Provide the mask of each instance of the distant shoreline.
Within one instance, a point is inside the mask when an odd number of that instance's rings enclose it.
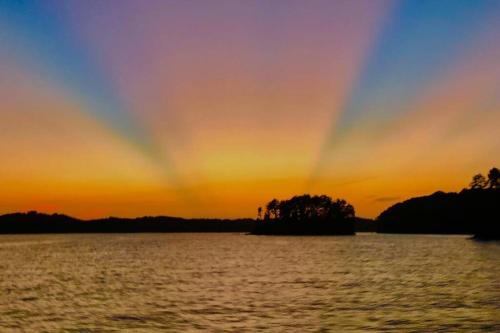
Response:
[[[47,214],[34,212],[5,214],[0,216],[0,234],[40,234],[57,233],[61,234],[70,233],[175,233],[200,232],[205,233],[224,232],[252,233],[258,220],[248,218],[232,219],[197,218],[192,219],[166,216],[149,216],[134,218],[123,218],[113,217],[89,220],[84,220],[61,214]],[[374,220],[363,218],[355,218],[356,232],[376,232],[376,224]]]
[[[27,213],[18,213],[8,214],[0,216],[0,234],[32,234],[55,233],[140,233],[185,232],[249,232],[253,228],[255,221],[251,219],[188,219],[164,216],[131,218],[121,218],[113,217],[89,220],[83,220],[60,214],[47,214],[35,212],[29,212]]]
[[[84,220],[61,214],[47,214],[35,212],[6,214],[0,216],[0,234],[99,233],[175,233],[199,232],[204,233],[225,232],[248,233],[260,235],[353,235],[358,232],[374,232],[386,234],[404,234],[469,235],[478,240],[493,240],[500,239],[500,227],[496,208],[500,203],[500,188],[489,189],[465,189],[460,192],[437,192],[431,195],[413,198],[398,203],[388,208],[375,220],[351,216],[348,224],[344,226],[334,223],[314,220],[298,223],[291,220],[254,219],[248,218],[233,219],[195,218],[191,219],[165,216],[149,216],[134,218],[121,218],[113,217],[89,220]]]

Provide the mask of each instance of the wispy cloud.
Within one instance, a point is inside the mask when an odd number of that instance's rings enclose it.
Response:
[[[402,197],[398,196],[383,196],[379,197],[376,197],[371,200],[374,202],[390,202],[399,200]]]

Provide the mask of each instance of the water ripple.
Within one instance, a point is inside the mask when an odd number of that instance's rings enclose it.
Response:
[[[462,237],[448,236],[361,235],[354,237],[261,237],[232,234],[142,234],[138,235],[64,235],[0,236],[0,332],[196,332],[500,332],[500,243],[477,243]]]

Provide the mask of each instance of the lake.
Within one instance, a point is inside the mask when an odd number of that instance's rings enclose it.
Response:
[[[500,242],[475,242],[463,236],[391,235],[364,234],[340,237],[280,237],[233,234],[75,234],[71,235],[0,235],[0,332],[296,332],[470,332],[481,331],[500,332]]]

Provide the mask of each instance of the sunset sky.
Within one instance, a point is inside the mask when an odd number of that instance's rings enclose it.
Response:
[[[454,192],[466,186],[472,175],[500,165],[500,0],[432,0],[388,1],[382,0],[238,1],[88,0],[42,1],[0,0],[0,213],[31,210],[65,213],[79,217],[166,215],[190,217],[255,217],[258,207],[274,197],[283,198],[302,193],[321,194],[344,198],[354,205],[358,216],[374,217],[396,201],[441,190]]]

